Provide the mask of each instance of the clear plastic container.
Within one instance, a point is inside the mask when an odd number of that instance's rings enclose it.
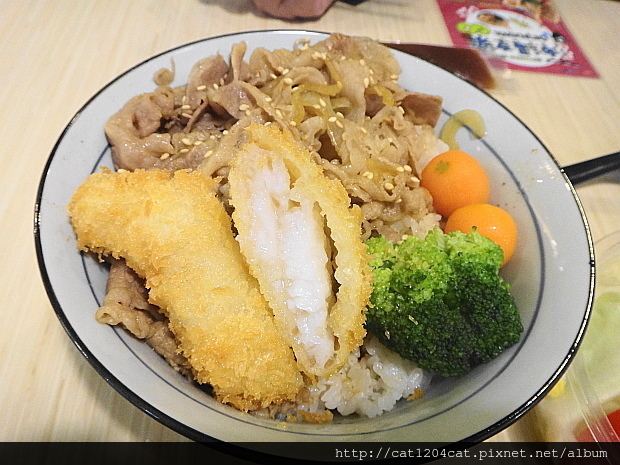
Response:
[[[618,431],[614,429],[608,418],[609,414],[620,410],[620,230],[603,238],[595,243],[596,271],[596,282],[594,302],[592,313],[583,341],[566,373],[553,389],[528,415],[525,422],[530,432],[530,439],[551,442],[576,442],[580,441],[613,442],[620,442]]]
[[[595,296],[591,320],[582,345],[573,363],[568,369],[566,382],[581,410],[584,425],[579,425],[574,433],[578,439],[590,438],[598,442],[620,442],[619,432],[614,429],[607,416],[620,409],[620,230],[604,237],[595,244],[596,270],[596,281]]]

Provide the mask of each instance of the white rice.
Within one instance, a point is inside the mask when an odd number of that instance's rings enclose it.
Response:
[[[423,218],[418,221],[410,217],[406,217],[399,221],[393,223],[392,228],[403,232],[403,235],[410,236],[416,236],[422,239],[432,230],[438,227],[442,216],[433,212],[428,212]]]
[[[375,337],[369,336],[362,347],[350,354],[347,364],[337,373],[326,379],[320,379],[316,385],[309,389],[313,403],[299,407],[310,412],[321,412],[326,409],[335,410],[343,416],[355,414],[372,418],[392,409],[398,400],[409,397],[420,389],[424,390],[430,382],[430,374],[426,373],[412,362],[405,359],[383,346]]]

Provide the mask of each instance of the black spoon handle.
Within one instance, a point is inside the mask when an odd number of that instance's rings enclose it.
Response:
[[[620,168],[620,152],[616,152],[611,154],[595,158],[563,167],[563,171],[574,185],[584,182],[611,171]]]

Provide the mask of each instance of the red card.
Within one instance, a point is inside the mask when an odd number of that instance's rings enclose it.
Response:
[[[489,58],[501,61],[507,68],[516,70],[586,77],[599,77],[549,0],[437,0],[454,45],[474,47]]]

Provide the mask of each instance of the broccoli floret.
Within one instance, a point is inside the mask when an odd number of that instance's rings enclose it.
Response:
[[[470,233],[454,232],[444,234],[436,228],[423,239],[411,235],[400,244],[392,244],[382,237],[371,238],[367,242],[368,251],[373,257],[370,263],[374,274],[374,286],[367,312],[367,329],[387,346],[402,356],[415,362],[423,369],[449,377],[463,375],[479,364],[488,362],[519,340],[523,328],[518,309],[509,291],[509,285],[498,275],[504,253],[497,244],[474,231]]]

